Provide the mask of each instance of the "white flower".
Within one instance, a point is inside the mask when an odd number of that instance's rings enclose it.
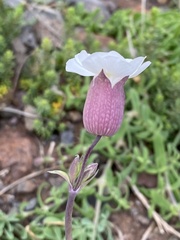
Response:
[[[97,76],[103,69],[103,71],[106,76],[110,81],[112,87],[118,82],[124,78],[125,77],[131,78],[135,77],[145,70],[151,63],[150,61],[143,63],[146,57],[138,57],[134,59],[126,59],[118,53],[114,51],[106,52],[98,52],[91,54],[87,53],[84,49],[81,52],[76,55],[75,56],[75,57],[67,61],[66,66],[66,71],[71,72],[73,72],[83,76]]]

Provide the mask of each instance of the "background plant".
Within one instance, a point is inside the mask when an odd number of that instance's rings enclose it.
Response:
[[[0,101],[2,101],[4,96],[11,90],[12,86],[12,79],[14,72],[13,70],[15,66],[15,62],[14,55],[12,49],[12,41],[19,32],[20,30],[20,26],[23,9],[22,6],[19,7],[14,10],[4,5],[2,0],[0,0]]]
[[[101,51],[101,44],[95,37],[99,34],[112,39],[105,48],[118,51],[125,56],[131,58],[133,53],[137,55],[146,55],[153,65],[139,77],[128,81],[126,85],[126,110],[123,124],[119,132],[111,138],[104,138],[97,146],[89,162],[96,161],[100,166],[99,176],[78,195],[75,207],[76,218],[73,231],[77,240],[82,233],[83,239],[88,239],[94,225],[95,205],[94,201],[88,201],[93,198],[101,202],[101,209],[99,219],[99,226],[97,230],[97,239],[103,239],[103,232],[107,233],[111,240],[112,236],[112,229],[109,223],[109,216],[115,211],[122,209],[128,209],[130,205],[129,198],[131,192],[129,186],[125,180],[127,176],[131,176],[133,182],[149,200],[151,207],[149,213],[151,217],[151,210],[156,209],[165,220],[169,221],[173,218],[177,220],[175,225],[179,227],[178,217],[180,209],[180,198],[179,194],[180,182],[179,178],[180,164],[180,156],[179,152],[180,146],[179,118],[180,102],[180,88],[179,57],[180,53],[179,42],[180,26],[179,13],[176,9],[163,12],[157,9],[153,9],[142,18],[142,14],[127,10],[116,11],[103,26],[101,20],[93,21],[97,13],[87,13],[82,6],[65,7],[63,11],[67,29],[65,42],[61,50],[53,49],[49,40],[45,39],[30,57],[23,71],[20,81],[20,87],[25,92],[24,103],[35,107],[40,117],[34,124],[36,131],[43,137],[50,137],[53,132],[59,129],[59,124],[63,121],[63,117],[71,110],[82,111],[84,101],[90,80],[89,78],[83,79],[75,74],[69,74],[65,72],[65,62],[81,50],[85,48],[88,52]],[[65,183],[58,187],[40,185],[37,195],[38,203],[32,211],[25,211],[26,203],[22,203],[18,213],[7,217],[1,212],[0,230],[0,238],[8,240],[18,238],[17,229],[21,234],[22,239],[61,239],[64,234],[64,207],[67,197],[67,186]],[[66,170],[62,159],[85,153],[93,137],[82,129],[75,146],[69,146],[59,145],[59,160],[61,169]],[[14,66],[13,55],[6,52],[11,41],[11,31],[3,32],[0,27],[0,45],[6,44],[0,50],[5,49],[1,54],[0,63],[5,61],[1,57],[10,54],[9,66]],[[148,188],[137,183],[140,173],[147,173],[157,178],[156,186]],[[80,27],[85,32],[86,38],[82,41],[75,37],[74,30]],[[103,194],[99,194],[99,181],[102,175],[106,185]],[[43,188],[50,194],[45,200],[41,197]],[[0,80],[3,73],[8,74],[12,71],[5,71],[1,73]],[[60,96],[54,89],[54,85],[56,90],[61,91]],[[103,172],[108,163],[108,171]],[[10,29],[11,25],[9,22],[6,29]],[[174,200],[170,197],[170,193],[174,195]],[[133,47],[134,52],[130,48],[130,42]],[[126,192],[119,191],[124,187]],[[3,69],[9,65],[5,63]],[[8,75],[7,79],[10,79],[12,75]],[[1,82],[0,88],[5,83]],[[79,230],[86,229],[83,233]],[[2,81],[7,77],[2,77]]]

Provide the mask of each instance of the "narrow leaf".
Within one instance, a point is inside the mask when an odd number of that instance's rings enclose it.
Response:
[[[51,171],[48,171],[49,173],[56,174],[60,176],[67,182],[68,182],[69,185],[71,185],[71,184],[68,174],[60,170],[55,170]]]

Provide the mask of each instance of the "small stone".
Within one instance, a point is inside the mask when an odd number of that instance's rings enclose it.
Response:
[[[36,198],[32,198],[32,200],[31,198],[24,209],[26,211],[30,211],[34,209],[36,207],[37,203],[37,199]]]
[[[37,46],[37,40],[32,26],[26,26],[22,29],[21,33],[20,38],[24,46],[28,48],[26,49],[32,50],[36,48]]]
[[[62,183],[64,181],[63,178],[62,178],[58,176],[56,177],[48,177],[48,180],[52,186],[59,187]]]
[[[4,3],[8,6],[14,8],[16,8],[19,4],[23,4],[24,1],[22,0],[4,0]]]
[[[70,111],[69,113],[69,117],[71,121],[76,123],[81,121],[82,120],[82,116],[80,112],[76,111]]]
[[[72,145],[74,142],[74,134],[72,130],[66,130],[62,132],[61,135],[60,140],[62,144],[68,145]]]
[[[15,196],[11,194],[6,194],[6,202],[12,204],[14,204]]]
[[[146,217],[142,215],[139,215],[135,218],[143,225],[148,226],[150,222],[150,220]]]
[[[36,157],[33,162],[33,164],[36,168],[37,167],[41,166],[44,162],[45,161],[43,157],[39,156],[40,157]]]
[[[34,182],[33,180],[29,180],[25,181],[21,183],[17,186],[16,191],[18,193],[29,193],[34,191],[37,187],[37,186]]]

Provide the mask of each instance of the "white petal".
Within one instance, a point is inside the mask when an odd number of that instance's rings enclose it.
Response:
[[[138,71],[136,71],[132,74],[128,77],[131,78],[132,78],[137,76],[147,68],[151,63],[152,62],[148,61],[144,63],[136,70]]]
[[[82,64],[82,61],[86,59],[90,54],[88,53],[84,50],[81,51],[81,52],[75,55],[75,58],[78,63]]]
[[[143,64],[145,57],[138,57],[134,59],[126,59],[118,53],[116,51],[104,52],[98,52],[91,54],[87,53],[84,49],[80,53],[76,54],[74,58],[70,59],[66,64],[66,71],[73,72],[79,74],[83,76],[94,76],[98,75],[103,69],[105,75],[108,77],[111,82],[112,87],[113,86],[118,82],[125,77],[134,77],[138,75],[147,68],[150,64],[150,62],[147,62]]]
[[[128,62],[130,62],[134,59],[124,59]]]
[[[143,62],[145,58],[146,57],[139,57],[132,60],[133,59],[128,59],[128,61],[121,61],[115,62],[115,61],[109,65],[112,70],[113,75],[111,76],[109,76],[109,79],[111,82],[112,87],[118,82],[125,77],[130,76],[136,72],[137,72]],[[106,74],[106,71],[105,72]],[[106,76],[108,77],[107,75]]]
[[[130,76],[131,75],[136,71],[137,71],[140,66],[141,66],[144,61],[146,57],[138,57],[134,59],[130,62],[129,63],[129,67],[131,70]]]
[[[66,66],[66,70],[67,72],[71,72],[76,73],[83,76],[93,76],[95,75],[91,72],[87,70],[82,66],[74,59],[71,59],[67,61]]]
[[[129,75],[129,66],[127,62],[123,61],[114,61],[112,65],[112,61],[109,65],[109,72],[106,70],[108,69],[107,67],[104,71],[104,73],[109,80],[110,80],[112,88],[117,82],[118,82],[125,77],[128,77]]]
[[[126,76],[129,76],[130,72],[129,64],[127,62],[123,61],[114,61],[112,60],[109,64],[107,68],[111,74],[108,76],[106,77],[109,77],[110,81],[112,81],[118,77],[119,81]],[[106,69],[105,68],[105,73],[107,73],[108,74]]]
[[[125,59],[118,53],[114,51],[109,51],[111,52],[97,52],[90,55],[82,62],[83,67],[92,72],[95,74],[99,74],[103,68],[104,71],[107,67],[107,71],[109,71],[110,73],[109,67],[111,67],[113,62],[113,65],[115,61],[121,60],[125,61]],[[112,69],[111,72],[113,72]]]
[[[115,51],[111,51],[107,54],[110,56],[113,56],[119,59],[120,60],[125,60],[125,58],[117,52]]]
[[[102,63],[103,56],[105,56],[105,53],[97,52],[98,53],[94,53],[92,54],[88,57],[82,62],[83,67],[89,71],[94,73],[94,75],[96,75],[100,73],[102,69],[103,68]]]

